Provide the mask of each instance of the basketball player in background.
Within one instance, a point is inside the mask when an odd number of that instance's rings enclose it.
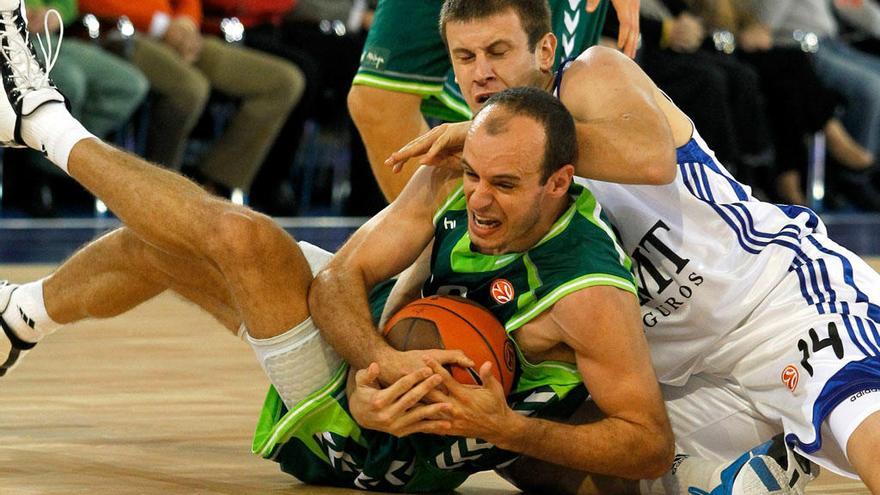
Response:
[[[859,476],[874,493],[880,493],[877,450],[880,445],[880,394],[870,393],[880,388],[880,277],[859,258],[828,238],[822,221],[807,208],[762,203],[751,196],[748,187],[735,181],[714,156],[686,116],[627,58],[605,48],[593,47],[555,75],[550,69],[555,39],[544,21],[544,36],[533,50],[517,11],[522,1],[446,1],[440,22],[456,75],[471,109],[478,110],[484,98],[515,84],[534,86],[557,96],[575,117],[581,153],[574,167],[604,207],[633,263],[638,280],[642,319],[680,452],[696,453],[705,458],[724,458],[782,431],[787,444],[820,465],[850,477]],[[424,163],[457,162],[467,123],[438,127],[392,158],[391,165],[427,151]],[[641,486],[646,493],[675,492],[658,482]],[[503,55],[492,54],[488,47],[507,46]],[[689,466],[686,458],[676,465],[679,472]]]
[[[411,163],[404,173],[394,174],[381,164],[389,154],[428,129],[426,117],[455,122],[471,118],[471,113],[454,79],[442,41],[438,35],[437,24],[442,0],[380,0],[361,58],[359,70],[353,81],[348,100],[348,108],[364,142],[373,173],[387,200],[391,201],[398,195],[415,170],[416,162]],[[630,57],[634,57],[639,37],[639,0],[551,0],[553,30],[562,40],[556,55],[557,64],[570,58],[598,42],[609,6],[613,4],[621,27],[617,43]]]
[[[638,319],[635,285],[623,255],[587,188],[571,185],[576,150],[572,118],[555,99],[537,90],[499,95],[475,124],[467,174],[425,168],[396,202],[354,234],[311,295],[315,315],[338,326],[363,325],[379,342],[367,306],[367,288],[409,267],[433,239],[438,250],[449,251],[451,264],[434,265],[429,294],[449,285],[472,286],[468,297],[485,303],[491,279],[506,274],[517,291],[516,300],[496,308],[495,314],[513,330],[524,356],[532,361],[509,407],[486,365],[479,369],[488,387],[459,390],[490,407],[495,429],[484,437],[506,451],[475,440],[435,435],[426,441],[361,430],[346,410],[348,400],[343,392],[347,367],[324,341],[311,318],[306,298],[314,272],[331,255],[308,245],[299,246],[269,218],[211,196],[186,179],[100,142],[69,114],[24,37],[24,7],[16,0],[1,0],[0,41],[4,90],[0,99],[0,142],[43,150],[50,160],[103,200],[127,226],[88,244],[44,281],[2,288],[2,367],[5,375],[37,341],[64,324],[90,317],[111,317],[170,289],[202,307],[232,331],[241,328],[273,384],[255,441],[256,449],[305,481],[385,490],[432,491],[455,488],[474,470],[498,467],[523,452],[581,469],[634,478],[658,476],[671,463],[672,438]],[[461,352],[433,350],[414,353],[436,368],[421,367],[403,379],[416,384],[417,394],[401,397],[413,425],[394,431],[448,433],[452,425],[444,419],[451,402],[422,405],[418,401],[445,377],[436,375],[443,364],[474,366]],[[593,398],[609,417],[591,425],[570,426],[527,416],[538,411],[565,416],[587,396],[582,380],[589,380]],[[383,416],[370,414],[375,403],[368,370],[360,388],[353,387],[352,404],[364,403],[363,420],[377,426]],[[545,443],[521,436],[522,432],[537,429],[547,433]],[[582,245],[584,256],[559,256],[561,248]],[[448,463],[463,447],[479,451],[478,455]],[[346,290],[326,292],[342,279]],[[359,281],[345,278],[343,272],[360,275]],[[570,439],[577,438],[577,451],[571,449]]]

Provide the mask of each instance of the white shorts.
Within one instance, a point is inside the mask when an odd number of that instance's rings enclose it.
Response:
[[[840,474],[856,476],[845,454],[848,437],[866,417],[880,409],[880,382],[880,305],[880,276],[859,258],[824,236],[813,234],[802,240],[800,253],[788,274],[738,329],[719,342],[716,352],[706,357],[702,370],[691,377],[684,387],[664,387],[670,417],[682,451],[720,459],[729,459],[767,440],[774,434],[785,432],[787,444],[818,464]]]

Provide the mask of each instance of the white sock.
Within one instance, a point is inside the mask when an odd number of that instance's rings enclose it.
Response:
[[[675,458],[672,468],[660,478],[653,480],[641,480],[640,485],[640,494],[645,495],[687,495],[689,487],[696,487],[706,492],[710,492],[721,483],[720,475],[722,471],[730,463],[726,462],[710,461],[696,457],[679,454]]]
[[[51,102],[43,105],[29,115],[23,117],[21,123],[21,132],[22,138],[27,145],[35,149],[44,151],[52,162],[68,173],[68,159],[73,146],[83,139],[96,137],[87,130],[68,112],[63,103],[57,102]]]
[[[21,285],[12,292],[9,304],[2,315],[5,322],[9,325],[19,338],[27,342],[37,342],[58,329],[61,325],[53,320],[47,313],[43,297],[43,279]]]

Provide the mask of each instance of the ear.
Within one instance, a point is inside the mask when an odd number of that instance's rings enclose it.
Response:
[[[536,55],[540,71],[548,73],[552,71],[557,44],[557,37],[551,32],[549,32],[540,39],[536,45]]]
[[[574,172],[574,165],[568,164],[555,171],[548,179],[546,185],[548,189],[547,193],[554,197],[561,197],[566,195],[573,180]]]

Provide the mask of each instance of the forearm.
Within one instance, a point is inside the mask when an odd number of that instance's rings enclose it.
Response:
[[[319,273],[314,280],[309,290],[309,307],[313,320],[326,339],[341,356],[356,369],[365,368],[372,362],[379,362],[382,352],[392,350],[382,336],[377,332],[371,316],[367,295],[369,290],[363,278],[350,271],[336,267],[331,267]]]
[[[577,175],[592,179],[625,184],[666,184],[675,178],[675,148],[670,130],[667,125],[658,121],[656,117],[633,114],[624,114],[613,120],[598,120],[576,123],[579,147],[578,161],[575,165]]]
[[[629,479],[655,479],[665,473],[671,465],[674,449],[671,437],[662,426],[637,423],[617,418],[606,418],[590,424],[571,425],[516,415],[497,439],[488,439],[500,448],[581,471]]]

